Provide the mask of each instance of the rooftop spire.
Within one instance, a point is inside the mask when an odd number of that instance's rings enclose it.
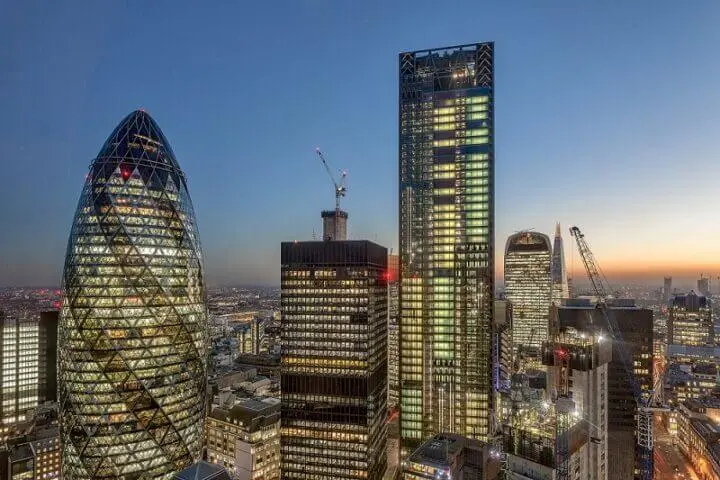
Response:
[[[560,222],[557,222],[556,225],[555,236],[557,237],[561,237],[561,227]]]

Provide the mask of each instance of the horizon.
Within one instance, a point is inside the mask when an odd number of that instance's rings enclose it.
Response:
[[[611,282],[648,281],[661,286],[663,276],[673,276],[673,283],[693,285],[703,272],[717,282],[720,260],[711,241],[720,231],[713,205],[719,143],[713,132],[720,119],[720,60],[704,47],[720,42],[715,23],[720,6],[709,1],[690,11],[670,2],[649,10],[641,5],[539,7],[530,3],[521,12],[500,3],[466,4],[463,18],[442,9],[430,18],[394,5],[372,2],[362,5],[284,5],[195,9],[184,6],[92,4],[78,17],[79,7],[14,5],[0,21],[3,44],[15,46],[3,56],[0,139],[5,147],[4,175],[0,178],[0,221],[9,235],[0,236],[0,286],[59,284],[70,227],[87,168],[114,127],[128,112],[145,105],[166,135],[186,175],[199,226],[208,286],[279,285],[281,241],[310,238],[321,230],[320,211],[333,205],[332,186],[313,149],[320,147],[333,168],[348,170],[349,237],[370,239],[397,252],[397,52],[492,40],[496,47],[495,278],[501,284],[505,239],[516,230],[534,229],[552,236],[556,220],[562,223],[568,275],[584,276],[578,257],[566,227],[578,224]],[[473,19],[479,14],[494,20],[479,28]],[[132,69],[117,60],[132,52]],[[278,55],[290,43],[293,54]]]

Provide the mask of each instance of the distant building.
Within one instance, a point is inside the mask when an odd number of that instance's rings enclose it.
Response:
[[[682,404],[677,411],[678,430],[677,439],[681,450],[690,461],[690,465],[701,479],[715,479],[720,478],[720,397],[708,396],[702,398],[689,400]]]
[[[699,293],[704,296],[709,297],[711,293],[711,289],[710,278],[705,276],[701,274],[700,278],[697,282],[697,288]]]
[[[715,392],[720,393],[720,389],[718,383],[718,366],[716,362],[712,362],[704,363],[697,362],[690,364],[671,363],[666,370],[665,375],[665,400],[671,406],[676,406],[682,404],[687,400],[704,397]]]
[[[521,345],[527,348],[538,350],[544,341],[548,340],[549,312],[552,294],[550,269],[551,261],[551,249],[549,236],[531,231],[523,231],[510,236],[506,242],[504,274],[506,297],[513,307],[513,325],[512,332],[514,349]]]
[[[0,376],[2,380],[2,401],[0,405],[0,441],[12,434],[16,425],[32,420],[33,413],[38,404],[38,366],[39,352],[38,348],[39,328],[37,319],[21,319],[15,316],[6,316],[0,311]]]
[[[229,473],[221,466],[204,461],[199,461],[176,473],[173,477],[174,480],[233,480]]]
[[[306,479],[323,478],[376,480],[382,478],[386,468],[387,408],[387,249],[369,241],[329,240],[302,242],[284,242],[281,247],[281,296],[282,326],[281,388],[282,410],[281,445],[282,479]]]
[[[664,285],[663,290],[664,300],[665,302],[669,302],[672,297],[673,294],[672,289],[672,277],[664,277]]]
[[[404,467],[402,476],[403,480],[448,480],[452,479],[467,480],[494,480],[499,478],[500,470],[500,463],[499,458],[493,455],[493,451],[491,446],[483,442],[454,434],[446,433],[440,433],[427,440],[410,455]]]
[[[487,42],[400,53],[398,60],[399,82],[399,243],[401,268],[400,309],[400,426],[404,456],[432,435],[445,431],[487,440],[493,411],[492,370],[492,326],[494,282],[494,43]]]
[[[563,243],[560,224],[557,222],[552,252],[551,267],[552,295],[552,300],[555,304],[560,305],[562,299],[570,298],[570,294],[565,259]]]
[[[234,473],[235,477],[244,480],[278,480],[280,476],[280,404],[248,399],[228,409],[215,408],[206,420],[206,444],[208,461],[222,466]]]
[[[674,295],[670,303],[668,325],[668,345],[698,346],[713,347],[715,343],[712,310],[709,298],[695,293],[692,289],[687,295]]]
[[[622,360],[620,342],[613,342],[612,361],[608,367],[608,458],[613,459],[608,464],[608,479],[634,478],[635,472],[645,465],[653,463],[651,453],[637,446],[637,403]],[[624,341],[624,346],[633,362],[634,374],[642,390],[652,390],[654,382],[652,354],[653,350],[653,310],[637,308],[632,300],[612,300],[607,312],[614,317]],[[609,329],[600,310],[589,299],[571,299],[558,309],[559,327],[571,327],[581,330],[590,328],[590,323],[603,329],[609,339]],[[629,449],[627,445],[634,445],[635,449]]]

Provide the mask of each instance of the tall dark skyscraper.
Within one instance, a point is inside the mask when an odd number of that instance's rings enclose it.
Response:
[[[401,53],[399,57],[399,215],[401,282],[400,305],[400,429],[406,454],[424,440],[439,432],[450,432],[482,439],[487,439],[492,405],[492,330],[494,275],[493,252],[494,224],[494,97],[493,42]]]
[[[281,390],[282,407],[281,422],[281,461],[282,479],[381,479],[386,469],[387,413],[387,249],[368,241],[328,240],[319,242],[286,242],[281,245],[281,293],[282,331]]]
[[[57,349],[58,335],[59,311],[46,311],[40,313],[38,328],[38,402],[57,401]]]
[[[201,252],[187,181],[167,140],[153,119],[143,111],[136,111],[124,118],[111,134],[90,166],[72,225],[63,278],[63,301],[59,334],[59,385],[63,474],[65,479],[136,479],[167,478],[200,458],[202,449],[208,351],[207,316]]]
[[[552,300],[556,305],[560,305],[562,299],[569,298],[570,296],[564,250],[560,224],[557,222],[553,245],[551,265],[552,295]]]

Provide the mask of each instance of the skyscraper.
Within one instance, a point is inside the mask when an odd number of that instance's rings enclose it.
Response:
[[[713,347],[715,343],[714,327],[711,303],[707,297],[697,294],[692,290],[685,295],[675,295],[671,298],[668,323],[668,345],[703,346]]]
[[[668,302],[672,297],[672,277],[664,277],[664,283],[663,292],[665,301]]]
[[[387,281],[388,285],[388,407],[393,408],[397,406],[399,395],[399,327],[398,323],[399,305],[399,255],[388,255]]]
[[[15,425],[32,419],[32,411],[38,406],[38,323],[36,319],[28,318],[20,318],[14,315],[6,315],[0,310],[0,372],[2,380],[2,391],[0,407],[0,441],[13,433]]]
[[[386,469],[387,409],[387,249],[371,242],[355,240],[326,240],[301,242],[283,242],[281,248],[281,311],[282,315],[281,398],[281,479],[357,479],[380,480]]]
[[[560,305],[561,300],[570,297],[569,289],[562,237],[560,223],[557,223],[553,245],[551,264],[552,296],[552,300],[556,305]]]
[[[399,57],[399,205],[401,282],[400,305],[400,425],[404,451],[408,453],[435,433],[446,432],[487,439],[492,405],[492,333],[494,274],[493,253],[494,221],[494,99],[493,42],[401,53]]]
[[[705,276],[702,273],[700,278],[697,282],[697,286],[698,292],[702,295],[706,296],[706,297],[710,295],[710,278]]]
[[[124,118],[111,134],[90,166],[72,225],[63,278],[63,301],[59,334],[59,386],[63,474],[68,479],[113,479],[166,478],[201,458],[205,409],[207,337],[207,315],[201,251],[187,181],[167,140],[154,120],[145,111],[135,111]]]
[[[58,333],[59,311],[41,311],[38,326],[38,402],[57,402],[57,345]]]
[[[624,349],[632,362],[634,375],[642,391],[652,390],[654,384],[653,359],[653,311],[636,307],[633,300],[625,299],[616,299],[608,302],[608,315],[613,315],[623,341],[612,341],[612,360],[607,368],[608,408],[607,414],[608,424],[608,479],[649,478],[639,474],[648,464],[652,472],[652,453],[638,445],[637,416],[637,405],[620,349]],[[559,328],[572,328],[585,331],[593,326],[601,328],[609,340],[611,330],[601,312],[596,305],[585,299],[574,299],[558,309]]]
[[[547,235],[530,231],[523,231],[510,236],[506,242],[504,274],[506,297],[513,307],[513,321],[512,334],[514,346],[522,346],[538,350],[544,341],[548,339],[549,318],[552,290],[550,270],[551,258],[550,240]]]

